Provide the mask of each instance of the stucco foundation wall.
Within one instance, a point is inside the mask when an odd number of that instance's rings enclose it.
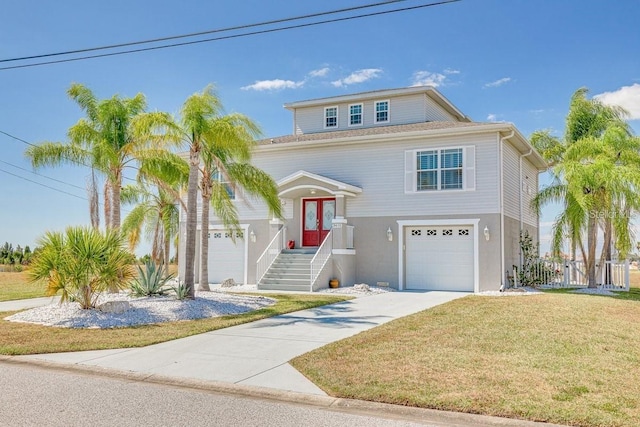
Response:
[[[486,215],[472,216],[428,216],[365,218],[349,218],[349,223],[355,226],[354,237],[354,244],[356,252],[356,282],[374,285],[378,282],[388,282],[391,287],[398,289],[399,285],[399,269],[404,267],[399,258],[398,221],[450,220],[479,220],[478,227],[475,231],[478,235],[478,259],[479,291],[492,290],[498,290],[502,283],[502,277],[500,265],[500,216],[496,214]],[[386,232],[389,227],[393,230],[393,242],[388,241]],[[486,240],[483,231],[486,226],[489,230],[490,240]]]

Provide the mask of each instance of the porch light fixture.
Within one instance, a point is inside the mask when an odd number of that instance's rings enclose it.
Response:
[[[251,230],[249,235],[251,243],[255,243],[257,239],[256,235],[253,230]]]
[[[490,234],[489,230],[487,226],[485,226],[484,231],[484,235],[486,240],[489,241],[490,239]]]
[[[390,227],[389,226],[386,232],[387,238],[389,242],[392,242],[393,240],[393,233]]]
[[[310,194],[314,195],[316,194],[316,190],[315,189],[311,189],[310,192]]]

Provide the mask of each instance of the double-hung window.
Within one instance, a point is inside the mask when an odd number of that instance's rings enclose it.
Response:
[[[382,123],[389,122],[389,100],[383,101],[375,101],[375,123]]]
[[[325,128],[331,128],[338,127],[338,108],[339,107],[336,106],[332,107],[325,107],[324,111],[325,121]]]
[[[236,193],[233,186],[227,181],[223,175],[216,171],[213,175],[212,179],[221,183],[224,187],[231,200],[236,200]]]
[[[353,104],[349,106],[349,126],[359,126],[363,124],[362,117],[363,119],[363,104]]]
[[[444,148],[433,148],[418,150],[405,151],[405,192],[422,192],[448,190],[473,190],[475,186],[475,147],[470,146],[466,147]]]

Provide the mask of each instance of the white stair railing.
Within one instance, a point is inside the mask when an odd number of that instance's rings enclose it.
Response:
[[[279,230],[260,257],[257,259],[256,283],[260,282],[284,247],[284,240],[286,227]]]
[[[310,263],[310,285],[312,290],[315,283],[323,269],[325,265],[331,256],[332,250],[332,232],[330,231],[327,235],[315,254]]]

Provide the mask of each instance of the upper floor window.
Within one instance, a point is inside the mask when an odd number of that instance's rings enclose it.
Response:
[[[405,192],[420,192],[444,190],[475,190],[475,146],[457,148],[434,148],[419,150],[413,150],[405,152]]]
[[[363,108],[363,104],[354,104],[349,106],[349,126],[355,126],[362,125],[363,121],[362,122],[363,114],[362,116]]]
[[[381,123],[389,121],[389,101],[388,100],[384,101],[375,101],[375,123]]]
[[[218,181],[223,184],[225,189],[231,200],[236,200],[236,193],[234,188],[231,184],[231,183],[227,181],[223,175],[216,171],[213,175],[212,179],[216,181]]]
[[[325,114],[325,128],[330,128],[339,126],[338,125],[338,108],[337,106],[335,107],[326,107],[324,110]]]

